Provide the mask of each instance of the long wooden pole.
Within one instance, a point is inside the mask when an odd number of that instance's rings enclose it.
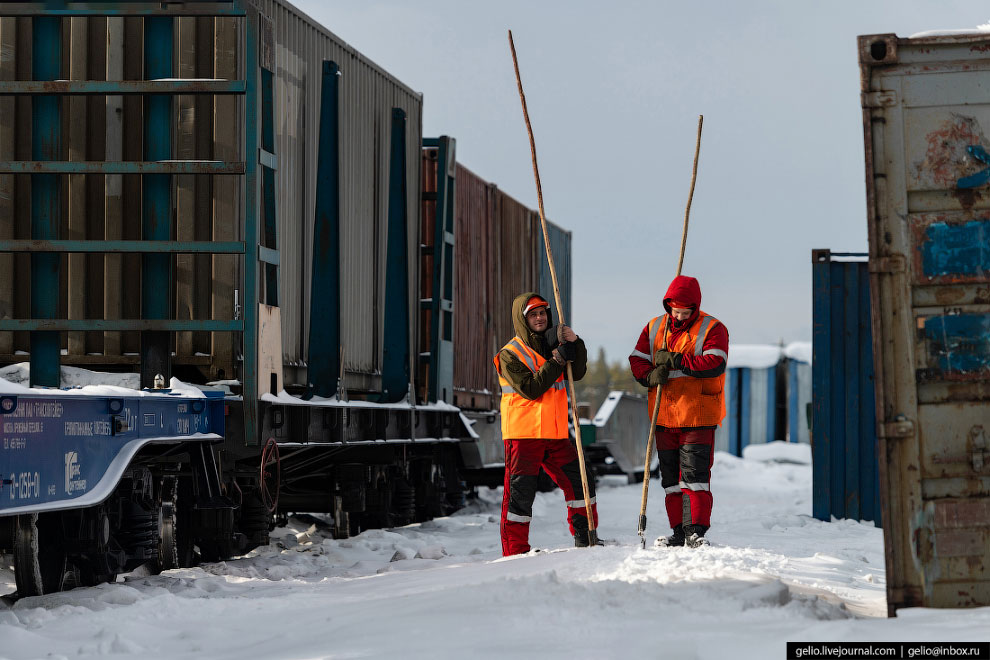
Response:
[[[656,425],[660,405],[662,386],[658,386],[652,411],[651,420],[648,434],[643,486],[639,519],[638,532],[641,539],[641,546],[645,549],[646,510],[647,506],[651,466]],[[688,232],[689,216],[695,188],[700,149],[703,120],[703,115],[699,115],[695,151],[689,195],[685,212],[678,264],[676,273],[678,277],[681,273],[686,245],[686,240]],[[670,323],[665,324],[663,346],[666,351],[667,332]]]
[[[531,153],[538,198],[538,205],[544,241],[553,287],[558,320],[561,325],[565,324],[557,276],[548,234],[534,138],[519,70],[517,58],[511,31],[509,29],[508,35],[518,89],[531,149]],[[589,547],[594,547],[597,543],[596,525],[590,501],[589,488],[578,413],[572,365],[569,361],[565,364],[575,431],[575,440],[581,475],[588,526],[588,535]]]

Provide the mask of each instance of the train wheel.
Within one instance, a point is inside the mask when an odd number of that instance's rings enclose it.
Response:
[[[160,491],[158,504],[159,532],[157,572],[178,568],[182,565],[180,561],[177,533],[177,488],[175,476],[163,477],[160,486]]]
[[[39,518],[38,514],[17,515],[14,532],[14,551],[15,579],[18,596],[35,596],[61,591],[66,583],[66,578],[69,568],[59,516],[55,514]]]

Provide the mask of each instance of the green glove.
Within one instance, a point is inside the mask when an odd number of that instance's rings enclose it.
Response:
[[[667,382],[669,375],[669,367],[662,365],[654,368],[647,374],[646,378],[649,388],[661,386]]]
[[[676,352],[672,352],[664,350],[660,350],[655,353],[654,364],[658,366],[664,366],[669,370],[676,370],[680,369],[681,361],[681,354]]]

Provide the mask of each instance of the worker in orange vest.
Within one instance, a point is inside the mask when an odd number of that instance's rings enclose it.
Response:
[[[548,301],[534,292],[526,292],[515,298],[512,305],[512,318],[516,336],[505,345],[493,359],[501,388],[501,426],[505,449],[505,478],[500,530],[504,556],[530,552],[529,531],[540,468],[544,470],[564,492],[569,528],[577,547],[589,546],[587,513],[578,456],[568,433],[568,402],[565,381],[566,363],[570,360],[575,380],[581,380],[587,371],[587,350],[582,340],[566,325],[553,326]],[[593,483],[589,483],[592,514],[597,518]]]
[[[723,324],[700,309],[701,293],[699,283],[694,277],[676,276],[663,299],[665,314],[651,320],[644,328],[629,360],[633,376],[643,385],[649,388],[649,414],[652,414],[657,388],[661,388],[661,401],[657,420],[656,441],[666,511],[673,533],[656,541],[657,546],[681,546],[698,547],[710,544],[704,537],[710,526],[713,499],[709,483],[714,451],[714,432],[725,417],[724,384],[729,344],[729,333]],[[690,518],[683,521],[683,497],[690,502]]]

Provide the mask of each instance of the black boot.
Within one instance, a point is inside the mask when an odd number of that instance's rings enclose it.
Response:
[[[656,539],[655,543],[655,547],[664,547],[685,546],[685,534],[683,524],[678,524],[673,529],[673,534],[669,536],[663,536]]]
[[[704,546],[709,546],[710,542],[704,537],[709,527],[702,525],[690,524],[684,526],[684,544],[692,548],[696,548]]]
[[[597,537],[597,532],[591,532],[591,538],[589,541],[589,532],[586,530],[576,530],[574,537],[574,543],[575,547],[588,547],[591,545],[600,546],[604,546],[605,544],[602,540]]]

